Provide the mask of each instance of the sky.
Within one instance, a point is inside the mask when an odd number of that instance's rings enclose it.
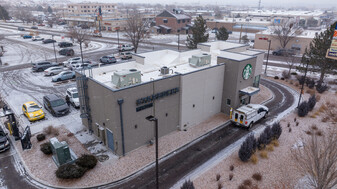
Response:
[[[113,3],[111,2],[126,3],[146,3],[157,4],[155,3],[164,4],[180,4],[203,5],[207,4],[226,5],[245,5],[252,6],[256,5],[257,6],[259,0],[234,0],[236,1],[230,0],[177,0],[179,1],[175,0],[169,1],[165,0],[113,0],[115,1],[109,0],[94,0],[92,1],[98,2]],[[288,6],[306,6],[310,8],[317,7],[337,7],[337,1],[335,0],[283,0],[279,1],[275,0],[261,0],[261,5],[264,6],[269,6],[267,7],[274,6],[274,7],[281,6],[283,7]],[[72,0],[77,2],[81,2],[83,0]],[[87,0],[85,1],[89,1],[91,0]]]

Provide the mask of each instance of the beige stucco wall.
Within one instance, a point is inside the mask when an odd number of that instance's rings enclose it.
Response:
[[[224,73],[225,65],[219,65],[206,69],[184,75],[181,76],[181,84],[180,113],[180,127],[182,130],[197,124],[203,121],[217,113],[221,111],[222,92],[223,87]]]

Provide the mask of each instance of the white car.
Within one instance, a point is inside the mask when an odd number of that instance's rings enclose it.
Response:
[[[130,59],[132,58],[132,53],[130,52],[121,52],[120,54],[120,58],[123,60]]]
[[[130,51],[134,50],[134,47],[132,45],[128,44],[123,44],[118,47],[119,51],[123,51],[121,52],[126,51]]]
[[[65,71],[65,68],[59,67],[51,67],[49,68],[44,71],[44,75],[47,76],[51,76],[56,75],[63,71]]]
[[[45,39],[39,36],[33,36],[32,39],[32,41],[43,41]]]
[[[71,64],[70,69],[74,71],[75,70],[82,70],[80,69],[91,67],[91,65],[87,63],[82,63],[84,64],[80,63],[75,63],[77,64]]]
[[[69,98],[70,103],[76,108],[79,108],[80,106],[79,98],[77,88],[75,87],[71,88],[68,88],[66,92],[66,96],[70,97]]]
[[[66,61],[63,62],[63,66],[66,67],[67,67],[69,63],[74,61],[78,61],[78,62],[82,60],[81,57],[73,57],[75,58],[71,58]]]
[[[245,127],[249,129],[251,128],[253,124],[260,120],[261,118],[265,118],[267,116],[269,109],[265,106],[257,104],[250,104],[242,106],[235,110],[231,109],[230,112],[230,118],[231,122],[237,125]]]

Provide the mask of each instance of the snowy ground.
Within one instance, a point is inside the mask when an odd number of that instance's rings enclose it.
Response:
[[[305,180],[306,180],[296,168],[296,164],[291,157],[290,150],[297,146],[303,145],[303,141],[310,137],[305,132],[309,130],[313,125],[317,125],[319,132],[328,133],[336,124],[328,121],[324,123],[320,120],[325,116],[319,113],[315,118],[310,116],[317,112],[320,106],[328,102],[336,102],[336,93],[327,92],[321,96],[321,100],[316,105],[314,109],[307,117],[301,118],[297,117],[296,112],[293,112],[280,121],[283,131],[279,141],[280,146],[274,148],[274,151],[268,151],[268,159],[262,159],[257,151],[258,161],[257,165],[255,165],[251,162],[245,163],[241,162],[238,157],[238,147],[242,142],[225,157],[222,161],[218,161],[215,165],[202,172],[202,173],[190,178],[193,181],[196,188],[216,188],[220,182],[225,189],[236,188],[246,179],[251,180],[253,185],[256,185],[260,188],[278,188],[283,185],[283,188],[311,188],[306,186]],[[258,182],[251,178],[254,173],[260,173],[262,176],[262,181]],[[299,92],[299,88],[291,85],[289,83],[282,81],[282,83],[290,86]],[[216,182],[216,175],[220,173],[220,180]],[[234,170],[230,172],[230,166],[234,165]],[[229,181],[229,175],[233,174],[233,179]],[[304,98],[308,99],[309,95],[305,93]],[[298,126],[296,126],[295,116],[297,118]],[[255,137],[257,137],[258,133],[255,133]],[[336,108],[336,104],[332,106]],[[291,125],[288,127],[288,123]]]

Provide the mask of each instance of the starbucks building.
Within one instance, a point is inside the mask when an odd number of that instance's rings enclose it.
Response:
[[[251,96],[259,92],[259,84],[264,54],[265,53],[249,49],[246,45],[227,42],[218,41],[198,45],[198,49],[182,52],[170,50],[163,50],[133,55],[133,61],[96,68],[77,74],[77,84],[81,98],[81,115],[83,123],[108,147],[117,155],[122,156],[139,147],[147,144],[154,139],[153,123],[145,120],[150,114],[159,120],[158,128],[160,137],[175,131],[187,130],[219,113],[229,114],[230,108],[237,108],[242,105],[250,102]]]

